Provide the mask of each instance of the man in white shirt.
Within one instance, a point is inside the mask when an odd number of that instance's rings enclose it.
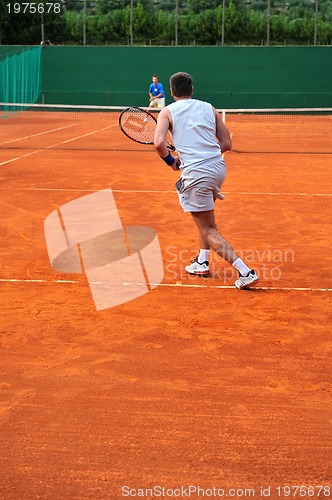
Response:
[[[234,285],[239,289],[250,288],[258,283],[259,279],[254,270],[249,268],[238,256],[227,241],[219,233],[216,226],[214,212],[214,203],[216,198],[223,199],[220,189],[226,175],[226,164],[221,154],[231,149],[231,139],[229,133],[218,112],[212,105],[206,102],[192,99],[193,91],[192,77],[188,73],[179,72],[170,77],[170,90],[175,102],[162,109],[159,114],[157,126],[154,138],[154,145],[161,158],[173,169],[182,171],[180,179],[176,184],[180,203],[184,211],[191,213],[199,231],[200,247],[200,253],[192,263],[186,267],[186,271],[191,274],[205,276],[209,275],[209,253],[211,248],[218,254],[237,269],[239,276]],[[172,134],[173,141],[179,156],[174,158],[166,147],[165,139],[169,130]]]

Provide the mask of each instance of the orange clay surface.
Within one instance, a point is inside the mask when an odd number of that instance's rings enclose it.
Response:
[[[237,291],[233,286],[235,276],[230,266],[214,256],[211,262],[213,276],[209,279],[190,277],[183,270],[198,251],[198,238],[190,215],[181,212],[174,186],[179,175],[164,165],[153,152],[122,152],[2,150],[0,154],[1,206],[0,286],[1,296],[0,355],[0,499],[121,499],[123,493],[148,498],[145,488],[164,487],[164,499],[191,485],[236,498],[263,498],[259,488],[271,486],[270,499],[285,498],[283,485],[326,486],[331,484],[331,285],[331,155],[291,155],[227,154],[228,174],[222,190],[226,200],[216,202],[216,219],[220,231],[260,275],[261,283],[252,291]],[[166,271],[162,284],[142,297],[113,308],[96,312],[85,275],[57,274],[50,266],[46,249],[43,223],[49,213],[71,200],[105,188],[112,188],[123,225],[146,225],[157,230]],[[328,490],[315,489],[313,498],[329,498]],[[191,490],[191,498],[202,498],[202,492]],[[149,498],[162,497],[157,488]]]

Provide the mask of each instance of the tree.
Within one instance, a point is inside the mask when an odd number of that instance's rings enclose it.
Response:
[[[87,44],[102,44],[126,44],[130,36],[129,30],[130,22],[130,0],[86,0]],[[179,44],[189,44],[195,41],[201,44],[216,44],[222,39],[222,0],[179,0]],[[284,38],[293,43],[303,44],[313,40],[315,8],[315,0],[271,0],[270,43],[283,43]],[[169,44],[174,40],[175,22],[175,0],[134,0],[133,21],[134,43],[147,43],[151,40],[155,43]],[[261,39],[266,39],[266,20],[267,0],[227,0],[225,12],[225,43],[261,43]],[[71,43],[82,44],[83,34],[83,0],[58,0],[61,5],[61,13],[55,14],[52,10],[44,15],[45,38],[56,44]],[[9,14],[7,5],[10,0],[0,0],[0,39],[2,44],[39,44],[41,40],[41,15],[28,13]],[[332,0],[320,0],[319,7],[317,44],[330,44],[332,39]]]

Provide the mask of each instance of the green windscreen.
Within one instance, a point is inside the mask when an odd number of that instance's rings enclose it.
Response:
[[[34,47],[22,51],[18,53],[9,55],[0,61],[0,101],[6,103],[35,103],[40,95],[41,89],[41,47]]]

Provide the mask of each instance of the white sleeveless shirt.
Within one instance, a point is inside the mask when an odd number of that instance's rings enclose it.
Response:
[[[179,154],[182,163],[181,168],[213,164],[221,160],[221,150],[216,138],[216,120],[213,112],[212,105],[206,102],[194,99],[181,99],[167,106],[167,108],[171,114],[173,123],[172,136],[174,144]]]

